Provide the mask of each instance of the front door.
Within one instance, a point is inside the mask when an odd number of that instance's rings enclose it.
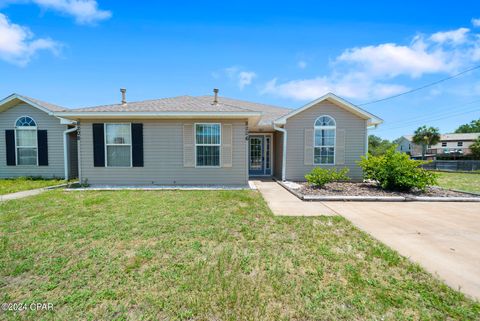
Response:
[[[250,136],[249,139],[249,175],[264,175],[264,136]]]
[[[249,138],[249,175],[254,176],[271,175],[271,135],[250,135]]]

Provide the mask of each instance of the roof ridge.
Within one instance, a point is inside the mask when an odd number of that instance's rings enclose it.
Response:
[[[221,96],[219,97],[219,101],[220,103],[222,98],[241,102],[254,104],[261,105],[274,108],[289,110],[293,110],[293,109],[286,107],[279,106],[273,105],[268,104],[259,102],[253,102],[239,99],[227,97],[225,96]],[[202,95],[200,96],[194,96],[197,97],[205,98],[210,97],[215,97],[211,95]],[[237,107],[239,106],[235,106],[233,107]],[[241,108],[243,107],[238,107]]]

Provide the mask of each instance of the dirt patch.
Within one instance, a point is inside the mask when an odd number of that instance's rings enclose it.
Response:
[[[311,196],[381,196],[379,197],[388,196],[412,197],[416,196],[435,197],[475,197],[475,195],[443,189],[439,187],[428,187],[425,192],[419,191],[404,192],[392,191],[387,191],[382,189],[373,183],[365,182],[360,183],[350,182],[335,182],[326,184],[323,188],[316,188],[304,182],[297,182],[299,187],[293,190],[301,194]]]

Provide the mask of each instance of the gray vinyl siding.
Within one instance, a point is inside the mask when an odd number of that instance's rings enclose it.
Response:
[[[327,101],[324,101],[288,119],[285,126],[287,133],[286,179],[296,181],[305,181],[304,176],[315,167],[331,168],[336,166],[330,165],[304,165],[304,137],[306,128],[313,128],[315,120],[322,115],[328,115],[334,118],[336,122],[336,129],[345,129],[345,164],[337,167],[345,167],[349,168],[349,177],[355,180],[362,180],[362,170],[356,163],[365,153],[366,147],[365,143],[367,126],[365,120]]]
[[[121,168],[117,167],[93,167],[93,142],[92,123],[125,122],[112,120],[81,121],[80,126],[80,139],[79,143],[80,155],[80,173],[82,181],[88,180],[88,184],[107,185],[145,185],[149,184],[168,185],[183,185],[187,184],[212,185],[248,185],[248,177],[246,163],[247,142],[245,138],[246,132],[246,120],[210,120],[153,120],[135,120],[134,123],[143,123],[144,159],[144,167]],[[183,124],[190,123],[215,123],[232,124],[233,167],[207,168],[184,167],[183,156]]]
[[[281,179],[282,177],[282,166],[283,144],[283,133],[278,131],[274,133],[273,142],[274,142],[273,146],[274,146],[273,152],[274,152],[273,156],[274,170],[273,176],[277,178],[277,179]]]
[[[63,178],[65,174],[64,169],[63,140],[63,133],[66,129],[66,125],[61,125],[59,119],[49,115],[45,112],[40,110],[25,103],[21,103],[0,113],[0,177],[3,178],[25,176],[41,176],[46,178],[50,178],[54,177]],[[36,166],[28,165],[12,166],[7,166],[6,161],[5,130],[14,129],[16,119],[21,116],[30,116],[36,121],[38,130],[48,130],[48,166]]]

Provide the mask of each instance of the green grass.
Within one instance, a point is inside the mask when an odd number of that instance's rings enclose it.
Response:
[[[480,193],[480,173],[457,173],[441,172],[437,172],[438,176],[438,185],[444,188],[460,190],[470,192]]]
[[[259,194],[252,191],[162,191],[70,192],[55,190],[34,197],[0,203],[0,302],[49,302],[54,304],[54,311],[44,312],[0,313],[0,319],[58,320],[181,320],[479,320],[480,304],[451,289],[414,264],[354,227],[342,217],[274,217]]]
[[[13,193],[21,191],[35,189],[44,187],[58,185],[66,182],[64,180],[56,179],[44,179],[32,177],[17,177],[19,178],[5,179],[0,179],[0,195],[4,195],[6,194]]]

